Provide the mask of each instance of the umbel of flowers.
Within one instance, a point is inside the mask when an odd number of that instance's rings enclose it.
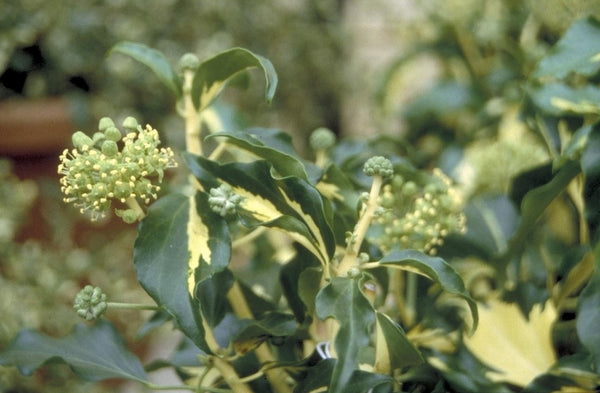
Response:
[[[62,175],[60,181],[65,203],[71,203],[83,213],[89,213],[93,221],[106,215],[115,200],[129,208],[123,209],[115,209],[115,213],[128,223],[138,221],[144,214],[138,201],[148,204],[152,199],[156,199],[166,168],[177,166],[173,151],[169,148],[159,148],[160,140],[157,130],[148,125],[143,129],[133,117],[127,117],[123,123],[125,137],[110,118],[105,117],[99,121],[99,130],[90,137],[81,131],[75,132],[72,137],[74,148],[70,150],[66,149],[60,157],[58,173]]]
[[[385,211],[377,218],[384,232],[376,239],[381,248],[388,251],[394,247],[419,249],[429,254],[436,254],[437,248],[443,244],[445,238],[451,233],[463,233],[466,229],[466,220],[463,211],[463,199],[457,189],[453,187],[449,178],[440,169],[434,169],[430,176],[409,174],[396,174],[390,183],[383,187],[380,202]]]

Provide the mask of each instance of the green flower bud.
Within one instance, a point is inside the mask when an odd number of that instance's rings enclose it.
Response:
[[[378,175],[384,178],[391,178],[394,172],[393,170],[393,166],[390,160],[382,156],[376,156],[369,159],[364,165],[363,169],[364,173],[369,176],[373,176]]]
[[[100,132],[95,132],[92,137],[92,139],[95,145],[100,141],[104,140],[105,138],[105,137],[104,133]]]
[[[415,195],[418,191],[418,187],[415,182],[411,181],[408,181],[403,185],[402,190],[402,194],[407,197],[411,197]]]
[[[73,146],[80,150],[84,149],[84,146],[87,146],[89,148],[93,147],[94,143],[94,141],[87,135],[84,132],[80,131],[76,131],[72,136],[72,140]]]
[[[122,219],[125,223],[130,224],[136,223],[135,222],[139,219],[138,215],[136,211],[132,209],[127,209],[123,210],[119,209],[115,209],[115,214]]]
[[[135,131],[138,129],[138,125],[139,125],[137,121],[134,117],[130,116],[128,116],[123,122],[122,124],[124,128],[125,128],[129,131]]]
[[[104,131],[104,135],[107,139],[112,141],[117,142],[121,139],[122,136],[120,131],[116,128],[116,127],[112,126],[107,128]]]
[[[73,308],[74,308],[79,316],[89,321],[101,317],[107,308],[106,299],[106,295],[99,287],[95,287],[91,285],[86,285],[75,297]]]
[[[326,150],[330,148],[335,144],[336,140],[336,135],[330,130],[327,128],[321,127],[314,130],[311,134],[309,140],[310,147],[314,150]]]
[[[222,184],[216,188],[212,188],[209,192],[210,195],[208,200],[211,210],[223,217],[234,215],[240,202],[242,201],[242,197],[234,192],[228,184]]]
[[[114,157],[118,152],[118,147],[115,141],[111,140],[105,140],[102,144],[102,145],[101,149],[103,154],[104,154],[108,157]]]
[[[189,70],[190,71],[196,71],[196,70],[200,65],[200,61],[198,57],[194,54],[190,53],[187,53],[183,55],[179,61],[179,68],[184,72]]]
[[[110,127],[114,127],[115,125],[112,119],[108,117],[104,117],[99,120],[98,130],[100,131],[104,131],[108,128]]]

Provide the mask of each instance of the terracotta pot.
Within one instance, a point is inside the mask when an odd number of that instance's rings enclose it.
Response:
[[[14,99],[0,102],[0,155],[17,156],[44,156],[61,152],[65,147],[70,146],[70,138],[75,128],[71,106],[67,98],[47,98],[35,100]]]

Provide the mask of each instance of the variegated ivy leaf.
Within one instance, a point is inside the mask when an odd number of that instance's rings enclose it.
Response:
[[[376,372],[384,374],[390,374],[393,370],[416,365],[423,363],[424,359],[419,351],[408,339],[404,330],[385,314],[376,311],[376,358],[374,368]]]
[[[147,216],[140,223],[134,250],[134,264],[139,282],[155,301],[171,314],[181,329],[200,348],[205,351],[210,351],[205,341],[199,302],[195,295],[195,288],[200,281],[211,274],[225,269],[229,261],[231,250],[228,228],[226,222],[209,208],[207,195],[201,191],[190,197],[178,194],[170,194],[160,199],[149,208]]]
[[[243,48],[232,48],[217,55],[201,63],[195,74],[192,85],[192,101],[199,112],[212,103],[230,80],[241,72],[251,68],[261,68],[264,72],[266,83],[266,99],[270,102],[275,94],[278,78],[272,63],[267,59]]]
[[[277,173],[280,177],[295,176],[308,181],[305,165],[295,153],[290,136],[281,130],[265,129],[256,128],[243,131],[221,132],[211,134],[206,138],[217,137],[227,138],[228,143],[232,144],[270,162]]]
[[[184,154],[188,166],[205,190],[217,187],[221,184],[228,184],[235,193],[242,197],[239,207],[240,216],[245,224],[249,226],[263,225],[281,230],[316,256],[322,264],[327,264],[333,254],[335,246],[334,237],[330,226],[331,218],[318,191],[306,181],[300,178],[291,176],[280,178],[274,178],[271,171],[272,167],[269,162],[260,160],[249,163],[232,163],[220,164],[198,156]]]

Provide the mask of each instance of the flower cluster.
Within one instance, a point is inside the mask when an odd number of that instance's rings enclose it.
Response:
[[[395,175],[390,183],[384,186],[380,198],[381,206],[386,210],[376,219],[382,230],[375,242],[385,251],[395,247],[417,249],[433,255],[437,252],[437,248],[443,244],[444,238],[453,232],[464,232],[466,228],[466,221],[462,210],[463,200],[451,183],[450,179],[439,169],[434,169],[432,176],[419,176],[412,180],[405,180],[401,174]]]
[[[391,178],[394,172],[392,164],[390,160],[382,156],[375,156],[366,161],[363,168],[364,173],[369,176],[375,176],[377,175],[383,177],[384,179]]]
[[[91,285],[86,285],[75,297],[73,308],[74,308],[79,316],[89,321],[94,319],[98,319],[107,310],[106,295],[99,287],[95,287]]]
[[[90,212],[92,220],[103,217],[110,208],[113,200],[117,200],[123,203],[139,199],[147,205],[151,199],[156,199],[160,186],[151,181],[151,177],[158,177],[158,183],[162,182],[165,168],[177,166],[171,148],[158,148],[160,142],[157,130],[148,125],[143,129],[134,118],[130,117],[123,122],[123,127],[128,133],[123,137],[110,118],[100,119],[99,130],[91,138],[81,131],[75,132],[72,138],[74,149],[70,150],[66,149],[60,157],[58,173],[62,175],[60,181],[65,203],[71,203],[79,209],[81,213]],[[120,217],[129,222],[139,218],[134,209],[115,211]]]

